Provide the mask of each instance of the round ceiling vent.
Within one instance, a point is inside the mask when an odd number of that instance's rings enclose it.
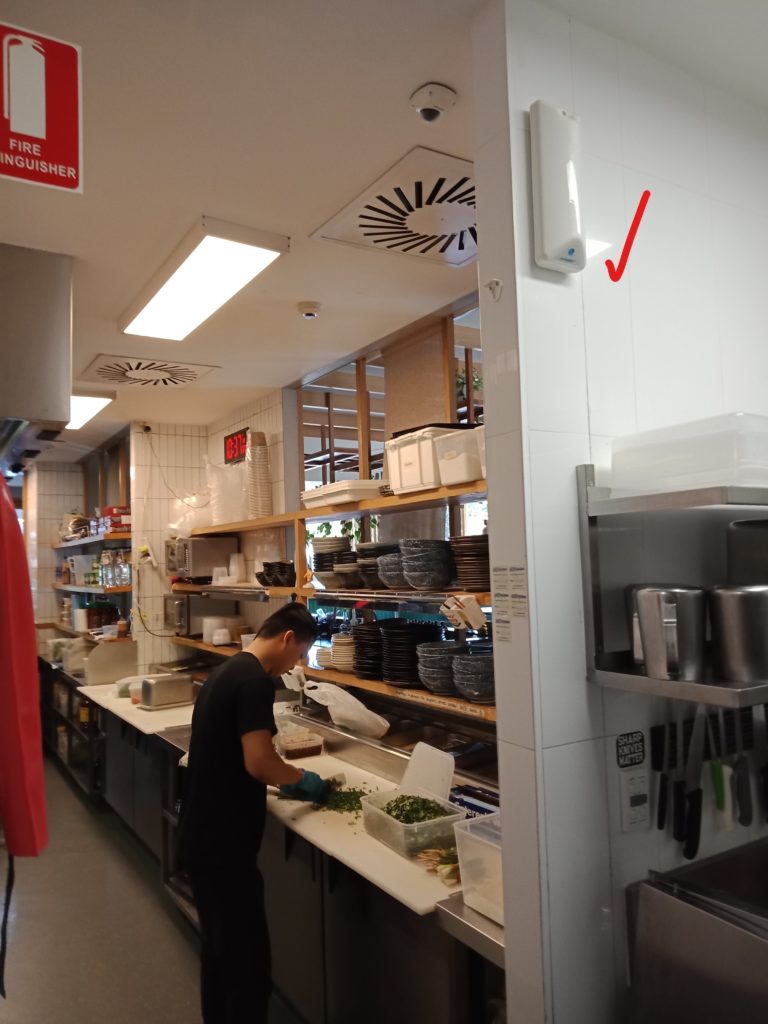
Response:
[[[395,254],[402,254],[455,267],[465,266],[477,258],[476,191],[473,162],[422,147],[416,147],[323,226],[313,233],[314,237]]]
[[[419,180],[408,186],[394,186],[390,192],[377,195],[375,201],[366,203],[358,216],[358,226],[364,237],[376,245],[389,250],[425,255],[433,249],[442,256],[456,255],[465,257],[475,252],[477,242],[475,185],[467,175],[452,180],[442,176],[427,182]]]
[[[99,380],[115,385],[137,386],[141,387],[184,388],[209,373],[215,367],[179,363],[174,361],[156,360],[144,358],[101,355],[92,363],[84,374],[83,379]]]

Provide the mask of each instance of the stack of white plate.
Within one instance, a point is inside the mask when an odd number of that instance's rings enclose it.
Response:
[[[273,515],[272,483],[270,467],[269,450],[266,444],[253,443],[252,439],[249,449],[247,461],[248,487],[248,501],[249,517],[254,518]]]
[[[351,635],[347,634],[335,634],[332,639],[332,649],[333,665],[338,671],[351,673],[354,671],[355,643]]]
[[[323,668],[332,668],[334,664],[333,659],[333,652],[331,647],[324,646],[317,649],[316,656],[317,664]]]

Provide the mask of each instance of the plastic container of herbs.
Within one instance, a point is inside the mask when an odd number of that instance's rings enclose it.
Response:
[[[454,773],[454,761],[451,755],[420,742],[415,747],[400,786],[396,789],[368,795],[362,798],[363,822],[366,832],[404,857],[410,858],[426,849],[445,849],[455,846],[454,824],[464,819],[467,812],[448,801]],[[401,797],[413,797],[434,802],[443,813],[429,820],[405,823],[387,813],[386,807]]]

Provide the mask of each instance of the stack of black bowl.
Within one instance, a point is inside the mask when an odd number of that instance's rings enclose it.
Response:
[[[417,649],[420,644],[441,640],[442,628],[440,623],[413,622],[400,619],[389,619],[380,623],[383,640],[383,680],[393,685],[407,687],[420,685],[418,656]]]
[[[406,590],[410,587],[403,573],[402,555],[398,552],[377,557],[377,574],[386,587],[393,590]]]
[[[357,566],[366,588],[373,590],[385,589],[386,585],[379,575],[378,568],[378,557],[386,555],[399,553],[399,547],[396,543],[378,542],[363,542],[357,544],[356,554],[357,560]]]
[[[378,622],[353,625],[352,632],[355,643],[355,655],[354,664],[355,674],[361,678],[378,680],[382,679],[383,643],[382,631]]]
[[[495,704],[495,692],[493,654],[485,644],[470,645],[470,653],[455,655],[453,663],[453,675],[455,688],[461,696],[476,704]]]
[[[431,591],[446,589],[454,579],[456,570],[450,543],[446,541],[438,540],[404,539],[399,542],[402,556],[403,575],[411,587],[418,590]]]
[[[259,583],[263,586],[270,587],[272,586],[291,587],[296,584],[296,571],[293,562],[289,561],[277,561],[273,562],[265,561],[261,572],[256,572],[255,575]]]
[[[458,585],[464,590],[486,592],[491,589],[488,535],[472,535],[474,536],[456,537],[451,539],[451,545],[457,570]]]
[[[432,692],[437,694],[452,695],[456,693],[453,677],[453,663],[455,655],[467,652],[467,644],[455,641],[440,642],[420,644],[417,649],[419,678],[423,685]]]

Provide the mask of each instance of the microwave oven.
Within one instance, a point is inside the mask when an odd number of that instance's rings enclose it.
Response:
[[[238,552],[238,539],[234,537],[191,537],[166,541],[166,567],[168,574],[186,579],[212,578],[214,568],[223,566],[229,571],[230,556]]]
[[[198,595],[176,594],[165,594],[164,599],[164,629],[180,636],[197,636],[203,634],[203,618],[214,614],[228,617],[237,615],[237,602],[233,600],[213,600]]]

